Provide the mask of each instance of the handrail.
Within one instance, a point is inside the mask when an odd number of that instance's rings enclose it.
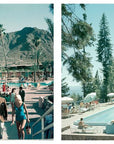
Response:
[[[42,133],[42,139],[44,139],[44,131],[48,130],[49,129],[55,125],[52,123],[45,127],[44,126],[44,119],[46,115],[50,113],[53,109],[53,106],[51,106],[48,111],[46,111],[44,115],[40,117],[41,118],[37,120],[32,126],[32,138],[40,133]],[[41,130],[36,132],[36,133],[33,134],[33,127],[39,122],[40,122],[41,119],[42,126]]]
[[[32,126],[32,128],[43,118],[49,113],[53,110],[53,106],[51,106],[48,111],[45,112],[44,115],[41,116]]]
[[[50,128],[54,126],[54,124],[52,123],[46,127],[42,130],[39,131],[32,135],[32,137],[33,137],[39,134],[40,133],[45,131]]]

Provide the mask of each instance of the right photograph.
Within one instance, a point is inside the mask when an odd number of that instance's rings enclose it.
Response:
[[[62,66],[61,89],[61,139],[64,140],[114,140],[114,26],[114,4],[61,4],[62,12],[62,20],[61,24],[62,38]]]

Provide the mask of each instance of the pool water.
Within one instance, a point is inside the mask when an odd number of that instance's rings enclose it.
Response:
[[[30,84],[35,87],[37,87],[38,83],[8,83],[6,84],[10,87],[20,87],[22,85],[26,84],[28,86]],[[41,82],[40,85],[42,86],[44,86],[49,85],[44,82]],[[0,87],[2,87],[3,83],[0,83]]]
[[[113,120],[114,120],[114,107],[110,108],[101,112],[94,114],[85,118],[84,117],[84,122],[89,125],[98,126],[104,126],[108,124]],[[79,120],[75,122],[74,121],[74,125],[77,125],[79,121]]]

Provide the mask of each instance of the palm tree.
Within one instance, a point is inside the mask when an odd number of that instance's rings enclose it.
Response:
[[[50,33],[52,37],[52,41],[53,41],[54,31],[54,25],[51,19],[47,18],[45,19],[48,26],[48,30]],[[50,4],[49,7],[51,13],[53,14],[54,12],[54,4]]]
[[[52,41],[53,41],[54,32],[53,28],[54,29],[53,23],[51,19],[47,18],[45,19],[47,24],[48,24],[48,29],[51,35]]]
[[[53,14],[54,12],[54,4],[50,4],[49,7],[51,13]]]
[[[41,39],[40,39],[36,37],[33,39],[33,41],[35,48],[35,57],[34,70],[34,82],[36,82],[36,71],[40,70],[39,69],[39,60],[42,53],[41,49],[39,47],[41,43]]]
[[[44,71],[45,80],[47,80],[48,74],[47,76],[47,71],[49,67],[50,63],[50,62],[46,60],[45,62],[42,62],[43,67]]]
[[[4,66],[8,74],[7,63],[7,57],[6,54],[7,56],[6,51],[4,41],[4,37],[3,39],[5,32],[4,34],[5,29],[4,29],[2,24],[0,24],[0,37],[2,44],[4,54],[5,66]]]

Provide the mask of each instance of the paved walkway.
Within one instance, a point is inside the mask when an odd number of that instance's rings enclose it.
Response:
[[[37,89],[37,88],[24,89],[26,94],[25,97],[25,103],[27,107],[29,116],[29,119],[39,118],[42,114],[43,116],[44,110],[40,108],[39,108],[38,104],[39,100],[39,97],[45,97],[49,95],[51,95],[51,93],[48,88],[47,86],[39,86],[41,87]],[[8,120],[5,122],[4,137],[3,139],[17,139],[17,133],[16,124],[12,126],[10,126],[12,119],[11,106],[9,103],[8,108]]]

